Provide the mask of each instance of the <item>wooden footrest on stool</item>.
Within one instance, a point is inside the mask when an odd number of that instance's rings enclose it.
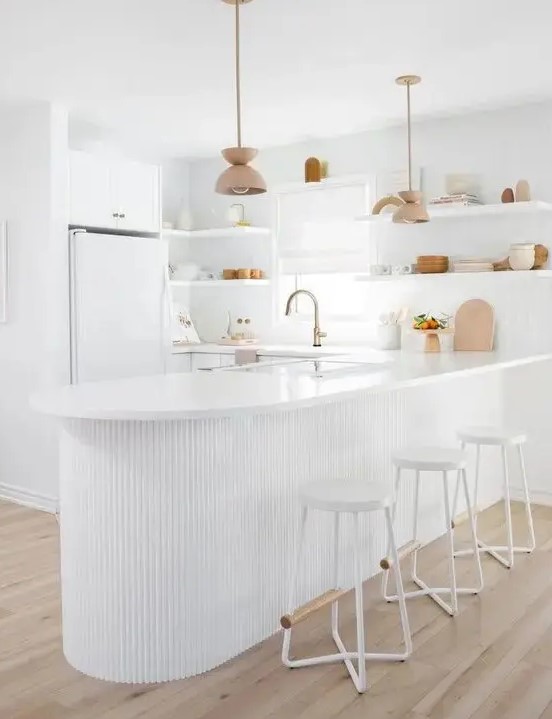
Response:
[[[342,589],[332,589],[322,594],[297,608],[294,612],[281,616],[280,623],[283,629],[289,629],[293,626],[303,621],[310,615],[336,601],[348,593],[348,590]]]
[[[402,547],[398,549],[398,553],[399,561],[401,561],[408,556],[415,552],[419,550],[422,546],[421,542],[417,541],[410,541]],[[380,561],[380,565],[381,569],[386,570],[391,569],[394,563],[392,557],[385,557]]]

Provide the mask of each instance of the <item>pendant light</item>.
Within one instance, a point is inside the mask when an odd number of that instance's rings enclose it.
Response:
[[[393,216],[393,222],[398,223],[413,224],[426,222],[430,219],[422,200],[422,192],[412,190],[412,181],[411,120],[410,97],[410,87],[421,82],[421,77],[413,75],[408,75],[397,77],[396,84],[407,87],[407,125],[408,147],[408,190],[397,193],[404,202],[395,212]]]
[[[236,85],[237,133],[237,147],[233,147],[222,150],[223,157],[230,165],[220,176],[216,184],[216,192],[220,194],[235,196],[255,195],[267,192],[266,183],[260,173],[248,164],[257,154],[257,150],[249,147],[242,147],[241,118],[241,88],[240,65],[240,5],[252,0],[222,0],[227,4],[235,5],[235,63]]]

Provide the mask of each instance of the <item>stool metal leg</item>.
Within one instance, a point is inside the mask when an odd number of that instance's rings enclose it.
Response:
[[[452,510],[452,519],[453,523],[457,513],[457,508],[460,489],[461,481],[461,475],[459,470],[457,475],[457,479],[454,496]],[[460,449],[465,452],[466,445],[463,441],[460,444]]]
[[[507,535],[507,544],[508,568],[512,568],[514,564],[514,554],[513,535],[511,510],[510,487],[508,461],[506,447],[502,446],[501,450],[503,470],[504,488],[504,496],[505,512]]]
[[[291,577],[291,581],[288,594],[288,601],[287,606],[290,613],[292,612],[295,606],[295,599],[296,587],[301,558],[303,553],[306,526],[308,511],[308,507],[302,507],[301,516],[301,524],[299,536],[299,540]],[[284,630],[284,636],[282,650],[282,663],[287,666],[293,666],[289,657],[289,653],[291,640],[291,628]]]
[[[354,514],[354,531],[355,593],[357,636],[358,668],[358,676],[351,672],[352,666],[349,659],[348,667],[349,672],[359,692],[363,693],[366,689],[366,670],[365,647],[364,620],[362,574],[360,527],[358,514]]]
[[[448,476],[446,471],[443,471],[443,478],[444,503],[445,515],[445,521],[447,529],[447,537],[449,548],[449,558],[450,588],[450,593],[452,614],[455,615],[458,613],[458,605],[456,577],[454,555],[454,531],[451,518],[451,511],[448,484]]]
[[[417,543],[418,537],[418,526],[419,504],[420,476],[420,471],[417,469],[415,476],[414,512],[413,523],[413,541]],[[413,551],[411,569],[411,577],[414,582],[417,575],[417,568],[418,550]]]
[[[400,567],[400,561],[394,533],[394,525],[390,511],[386,508],[385,515],[391,555],[393,558],[393,566],[397,591],[403,634],[403,639],[405,647],[405,651],[404,660],[412,653],[412,642],[411,633],[406,605],[406,601]]]
[[[395,465],[394,470],[394,498],[391,515],[393,526],[395,526],[396,513],[401,482],[401,469]],[[388,594],[389,571],[384,571],[382,578],[382,595],[386,601],[391,601]],[[389,537],[388,539],[387,544],[387,556],[390,556],[391,546]]]
[[[476,522],[477,514],[475,514],[470,501],[466,470],[464,468],[461,472],[461,477],[464,489],[465,498],[467,509],[468,519],[470,526],[473,548],[472,550],[474,555],[476,567],[476,571],[479,583],[477,586],[472,593],[477,594],[482,591],[484,584],[480,553],[478,550],[478,544],[476,526]]]
[[[529,531],[529,544],[526,549],[527,553],[531,553],[536,548],[536,542],[533,522],[531,504],[529,493],[523,449],[521,443],[518,446],[518,454],[520,465],[523,487],[526,517]]]
[[[339,564],[340,514],[339,512],[335,512],[334,523],[334,536],[333,559],[334,570],[333,575],[333,587],[336,588],[340,585],[338,584],[339,576]],[[331,623],[332,635],[335,641],[335,637],[338,632],[338,622],[339,616],[338,605],[338,601],[332,602],[331,611]]]

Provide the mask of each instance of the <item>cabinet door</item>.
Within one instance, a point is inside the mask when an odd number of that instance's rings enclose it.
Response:
[[[117,227],[121,229],[150,232],[158,232],[160,228],[160,216],[159,212],[160,198],[159,167],[141,163],[124,161],[112,165],[111,172],[112,200],[119,215]]]
[[[191,371],[191,355],[186,353],[179,354],[171,354],[167,360],[167,373],[182,373]]]
[[[220,354],[208,354],[192,354],[192,370],[194,371],[204,369],[210,369],[220,367]]]
[[[70,155],[69,166],[70,224],[92,227],[107,228],[113,228],[117,226],[116,207],[112,206],[111,197],[110,168],[108,163],[100,157],[81,151],[72,151]]]
[[[229,367],[235,365],[235,354],[233,351],[232,353],[224,354],[219,355],[220,363],[220,367]]]

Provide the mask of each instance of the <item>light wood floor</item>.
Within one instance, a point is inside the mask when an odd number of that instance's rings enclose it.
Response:
[[[492,560],[484,559],[486,589],[480,597],[462,597],[460,615],[452,620],[426,597],[409,603],[415,651],[411,660],[403,664],[368,664],[370,691],[360,698],[341,665],[289,670],[279,665],[280,639],[277,635],[204,677],[157,686],[114,685],[86,678],[67,665],[61,652],[57,525],[53,516],[0,502],[0,719],[497,719],[552,719],[552,508],[535,507],[538,548],[533,555],[517,557],[515,570],[507,571]],[[379,648],[396,646],[400,635],[396,607],[380,602],[378,579],[366,583],[368,641]],[[296,653],[334,651],[327,635],[326,617],[320,612],[297,629]],[[421,573],[430,579],[447,574],[441,540],[425,548],[421,554]],[[501,536],[502,524],[500,507],[495,507],[482,514],[480,525],[488,538]],[[355,643],[351,596],[344,599],[343,637]],[[460,577],[469,582],[471,575],[470,560],[460,560]],[[522,516],[516,507],[515,524],[520,529]]]

